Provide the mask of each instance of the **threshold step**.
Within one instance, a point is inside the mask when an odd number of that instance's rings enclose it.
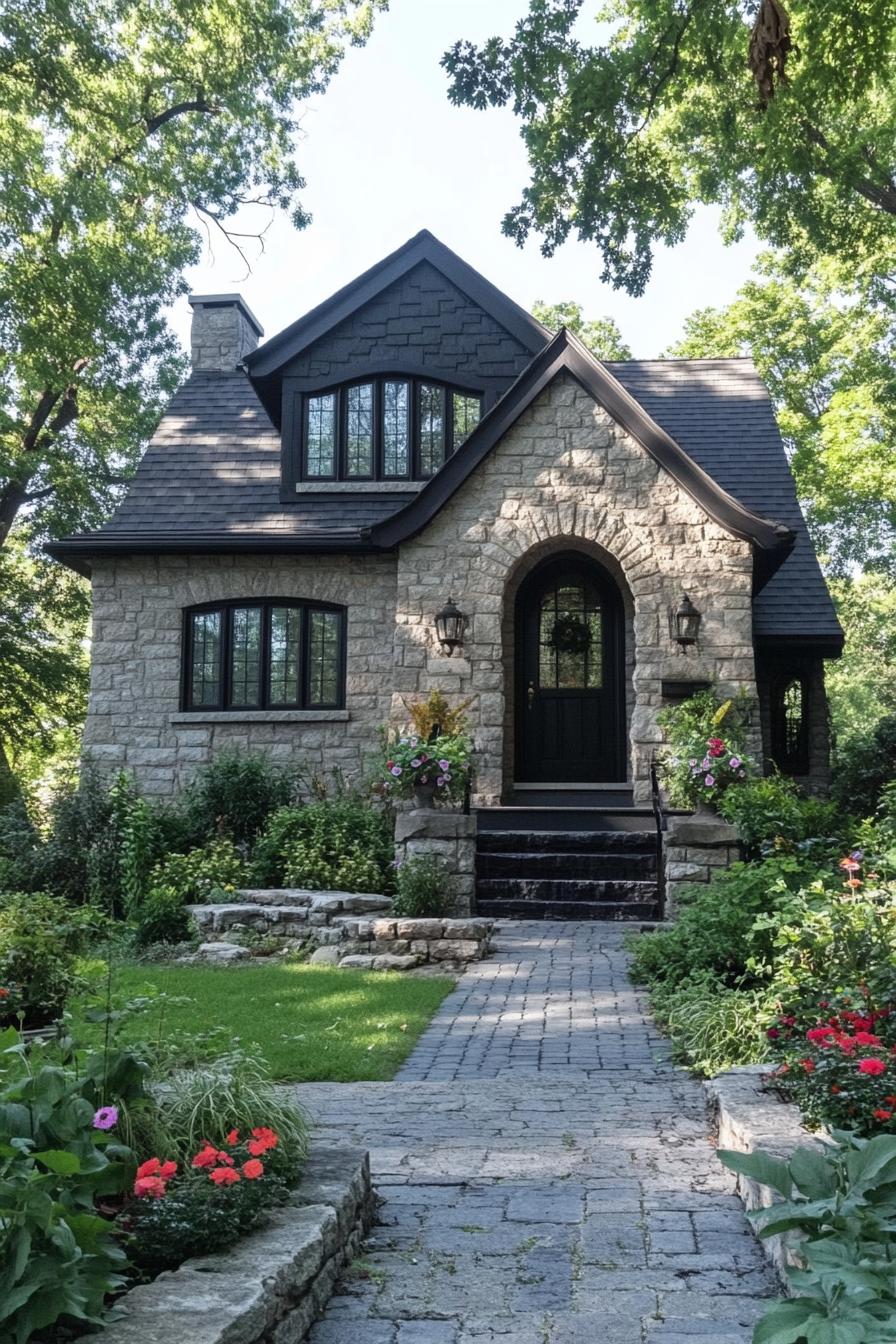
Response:
[[[654,923],[660,919],[659,908],[657,901],[625,904],[610,902],[571,901],[562,903],[541,901],[489,900],[477,900],[477,914],[488,918],[529,920],[610,921],[635,924]]]

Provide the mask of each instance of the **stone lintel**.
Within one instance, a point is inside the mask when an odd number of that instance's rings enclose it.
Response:
[[[460,839],[473,840],[476,834],[477,825],[475,814],[466,815],[462,812],[434,809],[417,809],[396,814],[395,839],[398,842],[421,838]]]

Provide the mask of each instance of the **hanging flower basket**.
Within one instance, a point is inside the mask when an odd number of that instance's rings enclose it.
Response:
[[[590,648],[592,641],[592,634],[589,626],[582,618],[569,614],[557,616],[548,638],[549,645],[559,653],[570,654],[583,654]]]

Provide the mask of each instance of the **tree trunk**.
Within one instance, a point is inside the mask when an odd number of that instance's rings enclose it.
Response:
[[[2,741],[0,741],[0,810],[14,802],[21,800],[22,796],[21,788],[7,757]]]

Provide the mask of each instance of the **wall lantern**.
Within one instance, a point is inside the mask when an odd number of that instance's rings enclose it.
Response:
[[[674,631],[677,642],[683,647],[696,644],[700,625],[702,618],[702,614],[694,605],[686,593],[674,614]]]
[[[434,620],[437,639],[448,658],[457,650],[462,649],[467,618],[457,607],[453,599],[449,597],[448,601],[435,616]]]

